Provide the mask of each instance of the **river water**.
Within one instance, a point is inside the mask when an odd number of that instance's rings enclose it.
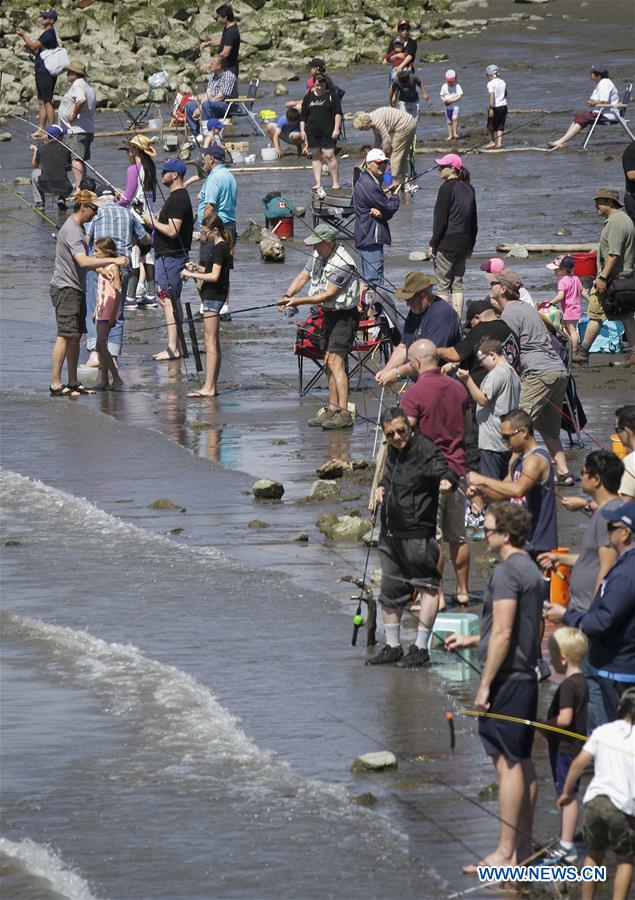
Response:
[[[475,684],[438,651],[431,669],[422,673],[366,669],[363,648],[350,647],[351,588],[337,579],[363,569],[363,550],[326,545],[313,524],[323,510],[365,510],[367,487],[351,485],[342,504],[303,504],[316,468],[332,456],[371,457],[374,428],[360,419],[352,433],[329,435],[304,424],[324,392],[298,399],[291,326],[273,310],[238,315],[223,329],[224,355],[220,398],[210,403],[187,402],[184,364],[147,361],[162,341],[154,312],[131,317],[122,372],[127,392],[55,402],[46,395],[53,324],[47,287],[55,248],[50,228],[14,197],[2,191],[2,425],[3,766],[2,890],[5,898],[212,898],[442,897],[465,886],[459,867],[491,848],[497,832],[496,805],[477,798],[494,777],[468,719],[457,719],[457,749],[451,754],[443,712],[470,699]],[[599,230],[590,199],[597,184],[620,185],[622,136],[612,129],[589,152],[477,154],[468,157],[481,213],[476,257],[494,256],[497,241],[560,241],[555,228],[569,226],[572,241],[592,241]],[[606,46],[615,24],[561,20],[569,6],[548,4],[558,18],[502,24],[480,36],[434,43],[451,58],[423,70],[434,98],[447,64],[460,68],[468,146],[481,140],[482,69],[497,41],[515,109],[583,107],[590,86],[585,80],[589,44]],[[232,282],[233,311],[269,302],[283,291],[306,258],[298,240],[289,244],[286,264],[267,267],[251,244],[239,244]],[[395,284],[413,267],[406,255],[427,245],[438,180],[432,172],[395,219],[387,272]],[[613,409],[629,398],[629,381],[601,361],[579,380],[589,420],[587,439],[606,444]],[[277,187],[296,204],[307,204],[310,171],[240,175],[239,231],[251,219],[262,222],[261,196]],[[386,70],[371,69],[342,75],[347,111],[383,103]],[[359,753],[388,748],[400,757],[395,773],[353,776],[349,766]],[[539,146],[564,128],[570,116],[563,112],[510,135],[510,146]],[[17,135],[2,147],[2,176],[8,182],[28,172],[28,141]],[[557,823],[541,745],[537,750],[543,781],[537,841],[555,836]],[[115,138],[96,143],[93,164],[118,184],[125,165]],[[549,296],[553,279],[540,258],[514,263],[533,294]],[[250,484],[260,476],[279,478],[287,487],[283,504],[258,505],[251,499]],[[419,145],[443,143],[441,113],[421,118]],[[361,415],[376,418],[379,396],[369,383],[353,396]],[[469,267],[467,298],[481,297],[487,287],[477,266]],[[628,50],[616,50],[609,62],[616,81],[628,75]],[[560,523],[566,541],[574,547],[583,525],[569,514]],[[474,588],[481,587],[488,554],[476,544]],[[157,498],[168,498],[180,509],[164,511],[148,508]],[[120,128],[116,114],[101,114],[99,128]],[[570,465],[578,473],[584,451],[573,450]],[[377,803],[367,808],[352,799],[370,793]],[[536,115],[514,113],[509,128]],[[353,159],[342,160],[344,180],[350,179]],[[309,533],[309,544],[292,541],[300,529]],[[421,155],[418,169],[428,168],[433,158]],[[258,517],[268,528],[247,528]],[[280,107],[269,95],[259,105]],[[296,239],[307,232],[297,220]]]

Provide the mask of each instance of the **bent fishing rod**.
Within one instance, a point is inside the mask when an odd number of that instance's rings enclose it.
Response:
[[[26,198],[21,194],[8,185],[6,181],[2,179],[0,183],[6,190],[18,198],[22,203],[35,212],[50,225],[57,230],[61,227],[52,220],[41,210],[37,208],[34,204],[30,204]],[[55,237],[54,232],[51,236]]]

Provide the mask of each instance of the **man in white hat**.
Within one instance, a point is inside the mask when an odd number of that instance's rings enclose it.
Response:
[[[58,122],[68,133],[65,142],[73,157],[72,170],[74,182],[74,193],[79,190],[86,171],[84,160],[90,160],[90,149],[94,136],[95,126],[94,121],[96,106],[96,95],[93,87],[86,77],[86,64],[76,59],[70,61],[66,74],[69,82],[69,88],[60,103],[58,111]]]
[[[364,168],[353,189],[352,201],[356,216],[354,233],[355,237],[355,244],[361,258],[362,276],[371,285],[384,285],[384,244],[391,245],[391,235],[388,222],[398,210],[400,203],[399,196],[392,191],[385,191],[383,187],[383,177],[389,159],[381,149],[372,149],[366,155]]]

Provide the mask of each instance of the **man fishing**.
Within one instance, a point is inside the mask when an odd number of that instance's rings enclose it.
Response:
[[[395,663],[402,668],[418,668],[429,664],[428,643],[439,605],[440,572],[438,566],[440,551],[435,537],[439,494],[455,490],[459,480],[436,445],[410,424],[407,414],[400,407],[391,407],[382,412],[380,423],[388,445],[385,472],[375,492],[375,502],[381,505],[381,528],[378,546],[382,572],[379,601],[382,611],[386,643],[376,655],[366,661],[366,665],[382,665]],[[400,641],[400,623],[405,608],[412,600],[414,590],[419,596],[417,637],[404,656]]]

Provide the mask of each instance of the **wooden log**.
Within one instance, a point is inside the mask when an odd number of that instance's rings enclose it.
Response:
[[[557,244],[527,244],[519,244],[526,249],[529,253],[552,253],[557,254],[592,252],[596,252],[598,247],[597,243]],[[517,244],[502,243],[496,245],[497,252],[508,252],[519,245]]]
[[[251,165],[253,166],[239,167],[231,166],[231,171],[234,173],[255,173],[280,171],[284,172],[286,171],[307,170],[313,169],[311,165],[281,166],[261,166]]]

